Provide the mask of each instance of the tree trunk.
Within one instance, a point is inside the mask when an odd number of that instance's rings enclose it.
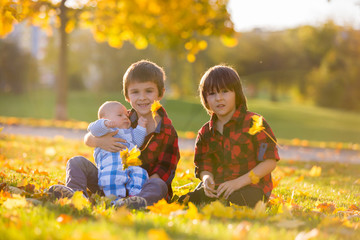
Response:
[[[65,5],[66,0],[62,0],[60,7],[60,16],[59,14],[61,25],[59,29],[60,37],[60,44],[59,59],[58,74],[56,80],[56,103],[55,118],[58,120],[67,120],[67,62],[67,35],[65,30],[68,19],[67,18],[67,8]]]

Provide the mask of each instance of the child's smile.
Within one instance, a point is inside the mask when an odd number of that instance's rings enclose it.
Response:
[[[128,100],[133,108],[135,109],[138,114],[145,117],[150,114],[151,114],[151,106],[155,100],[156,102],[162,98],[159,95],[159,91],[156,84],[154,82],[148,81],[146,82],[137,82],[131,83],[128,87]]]

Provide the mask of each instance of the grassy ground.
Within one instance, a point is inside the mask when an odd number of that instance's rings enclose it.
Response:
[[[345,142],[360,143],[360,114],[342,111],[332,110],[311,106],[287,102],[281,102],[275,103],[265,100],[249,99],[249,109],[264,116],[271,125],[278,139],[292,139],[296,138],[314,141],[339,142]],[[54,115],[54,94],[50,92],[38,92],[30,94],[16,96],[9,94],[0,94],[0,115],[4,116],[25,117],[51,119]],[[200,104],[198,100],[180,100],[164,99],[162,102],[172,120],[176,129],[183,132],[188,131],[196,131],[210,118]],[[90,122],[96,119],[98,107],[106,100],[117,100],[123,102],[128,107],[120,93],[109,93],[71,92],[69,96],[68,105],[69,116],[71,119]]]
[[[51,185],[64,182],[66,160],[74,155],[82,155],[92,159],[92,150],[79,141],[71,141],[60,138],[50,139],[0,135],[0,239],[142,239],[327,239],[360,239],[360,175],[357,166],[344,164],[280,161],[273,175],[276,187],[268,205],[259,205],[253,210],[234,206],[226,207],[219,202],[198,208],[191,205],[182,207],[175,202],[169,204],[161,202],[145,211],[131,211],[124,209],[116,210],[110,207],[108,199],[92,196],[91,203],[84,200],[80,194],[69,200],[53,201],[47,195],[45,190]],[[193,175],[192,152],[182,152],[173,186],[175,194],[179,196],[193,189],[198,181]]]

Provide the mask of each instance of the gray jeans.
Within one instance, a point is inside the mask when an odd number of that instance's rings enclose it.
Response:
[[[76,156],[68,160],[66,168],[66,186],[76,191],[82,191],[88,197],[87,190],[88,189],[93,193],[97,193],[103,195],[102,191],[98,185],[98,169],[94,164],[84,157],[80,156]],[[146,199],[148,206],[150,206],[162,199],[166,197],[168,192],[168,188],[166,184],[162,179],[158,178],[153,178],[147,180],[143,186],[141,192],[137,195]]]

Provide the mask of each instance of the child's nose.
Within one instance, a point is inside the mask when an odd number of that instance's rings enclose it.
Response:
[[[222,93],[216,93],[216,100],[221,100],[223,97]]]

